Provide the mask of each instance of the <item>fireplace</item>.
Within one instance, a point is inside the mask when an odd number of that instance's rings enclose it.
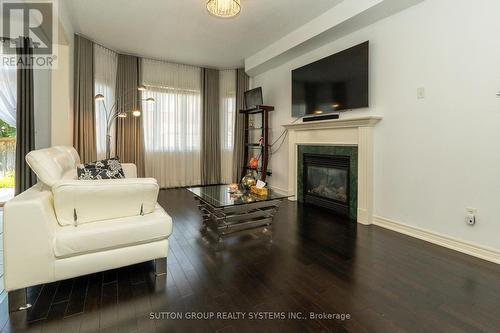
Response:
[[[299,151],[298,180],[299,200],[306,204],[322,207],[330,210],[341,216],[355,220],[357,211],[357,147],[319,146],[300,146]]]
[[[300,203],[304,203],[303,179],[303,153],[345,156],[350,157],[349,209],[349,219],[365,225],[372,225],[373,213],[373,139],[376,125],[383,119],[377,116],[368,116],[366,117],[341,117],[341,119],[304,123],[298,122],[283,126],[289,131],[288,140],[289,153],[288,158],[288,190],[292,200],[296,200]],[[315,209],[309,205],[304,205],[304,210]]]
[[[313,154],[304,154],[304,202],[324,207],[333,210],[341,215],[348,217],[349,203],[349,168],[350,162],[348,156],[325,155]]]

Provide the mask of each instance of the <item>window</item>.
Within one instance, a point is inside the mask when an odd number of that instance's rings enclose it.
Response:
[[[232,171],[234,138],[236,107],[236,70],[223,70],[219,72],[219,88],[220,100],[219,104],[220,108],[221,154],[221,181],[224,183],[230,183],[232,180]]]
[[[11,199],[14,195],[14,189],[15,185],[14,181],[15,171],[16,149],[16,118],[17,72],[16,67],[11,67],[0,64],[0,203],[3,203]]]
[[[201,91],[188,91],[181,89],[147,86],[148,90],[142,93],[144,99],[151,97],[155,99],[156,103],[152,105],[147,105],[144,115],[145,123],[149,125],[148,130],[145,129],[146,137],[145,143],[146,151],[159,152],[191,152],[200,151],[200,147],[201,95]]]
[[[156,100],[156,104],[146,104],[143,113],[143,127],[145,146],[145,164],[146,174],[157,179],[161,187],[171,187],[196,185],[201,183],[201,153],[200,149],[201,133],[201,69],[197,67],[182,65],[147,59],[142,59],[142,83],[149,89],[141,94],[143,99],[151,97]]]

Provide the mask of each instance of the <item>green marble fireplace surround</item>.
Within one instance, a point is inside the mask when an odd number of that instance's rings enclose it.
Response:
[[[304,174],[304,154],[314,154],[349,157],[350,166],[349,179],[349,219],[356,221],[357,219],[357,211],[358,205],[357,201],[358,181],[358,147],[354,146],[338,146],[316,145],[299,145],[298,150],[297,181],[297,198],[299,202],[304,202],[303,184]]]

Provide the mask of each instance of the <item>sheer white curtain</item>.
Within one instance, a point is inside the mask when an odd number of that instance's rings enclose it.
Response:
[[[16,127],[16,106],[17,84],[16,86],[17,74],[16,67],[6,66],[0,63],[0,119],[1,119],[11,126]]]
[[[231,183],[232,179],[233,147],[234,143],[235,118],[236,110],[236,70],[221,70],[219,73],[220,115],[221,153],[221,181],[224,183]]]
[[[201,184],[200,150],[201,132],[201,68],[147,59],[141,59],[142,83],[149,89],[143,93],[143,98],[155,97],[156,103],[146,105],[143,114],[143,118],[145,149],[145,168],[146,176],[156,178],[161,186],[166,188]]]
[[[95,94],[104,94],[106,107],[109,112],[115,101],[116,77],[117,72],[118,54],[115,52],[95,43],[94,46],[94,86]],[[101,101],[96,104],[96,135],[97,159],[101,159],[105,158],[106,148],[106,129],[105,110]],[[111,156],[115,156],[115,126],[113,126],[111,132]]]

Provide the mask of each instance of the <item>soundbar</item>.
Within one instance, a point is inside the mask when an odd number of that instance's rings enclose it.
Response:
[[[334,113],[332,114],[319,115],[317,116],[305,117],[303,118],[303,122],[318,121],[322,120],[326,120],[339,119],[339,114]]]

